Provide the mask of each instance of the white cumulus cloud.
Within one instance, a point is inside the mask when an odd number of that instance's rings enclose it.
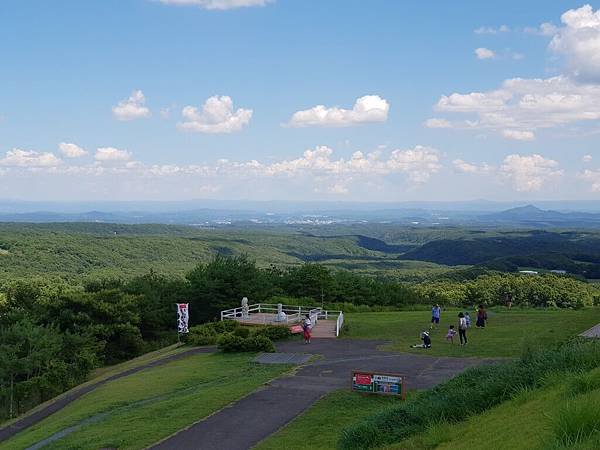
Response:
[[[558,54],[564,55],[569,69],[572,75],[584,81],[600,81],[600,9],[595,11],[589,4],[579,8],[566,11],[561,17],[562,27],[558,28],[549,46],[551,50]]]
[[[525,141],[531,141],[535,140],[535,134],[531,131],[525,130],[521,130],[505,129],[502,133],[505,138],[514,140]]]
[[[113,116],[117,119],[123,121],[127,121],[150,116],[150,110],[145,105],[145,96],[141,90],[137,90],[132,92],[129,98],[120,102],[115,106],[112,109]]]
[[[583,162],[588,163],[592,161],[593,160],[593,156],[589,154],[587,154],[583,156],[582,159]]]
[[[496,54],[493,50],[491,50],[487,48],[481,47],[475,49],[474,52],[478,59],[482,60],[495,58]]]
[[[506,80],[499,89],[484,92],[456,93],[441,96],[434,108],[437,112],[458,113],[467,118],[463,120],[443,122],[456,129],[487,129],[499,132],[509,138],[532,139],[536,129],[553,128],[580,122],[600,121],[600,85],[580,84],[565,76],[558,76],[545,79],[531,79],[517,78]]]
[[[103,162],[118,162],[129,161],[132,155],[130,151],[118,149],[113,147],[104,147],[102,148],[98,148],[96,152],[94,157],[96,161]]]
[[[212,96],[205,101],[201,111],[197,107],[191,106],[185,106],[182,111],[183,121],[178,124],[178,128],[182,130],[202,133],[215,134],[225,134],[239,131],[250,122],[253,112],[251,109],[246,109],[240,108],[234,111],[232,99],[228,96]]]
[[[23,167],[51,167],[60,165],[62,161],[52,153],[46,152],[40,152],[30,151],[14,148],[13,150],[7,151],[4,158],[0,159],[0,165],[6,166]]]
[[[451,128],[452,124],[446,119],[435,118],[431,118],[431,119],[426,120],[425,125],[428,128]]]
[[[225,10],[244,7],[261,7],[273,2],[275,0],[160,0],[161,3],[169,5],[190,6],[196,6],[210,10]]]
[[[481,26],[475,29],[474,32],[476,34],[493,34],[506,33],[511,31],[509,27],[506,25],[502,25],[498,27],[482,26]]]
[[[510,181],[516,191],[523,192],[539,191],[545,184],[562,176],[564,171],[560,169],[558,163],[551,159],[547,159],[537,153],[530,156],[524,156],[517,154],[511,154],[506,157],[500,169],[501,174]]]
[[[58,145],[60,151],[65,157],[70,158],[76,158],[81,157],[87,154],[88,152],[76,144],[63,142]]]
[[[460,173],[475,174],[479,175],[492,173],[496,169],[486,163],[478,164],[480,165],[467,162],[461,159],[456,159],[452,161],[455,171]]]
[[[392,170],[407,173],[411,181],[417,183],[423,183],[429,180],[431,175],[438,172],[442,167],[440,160],[440,156],[438,151],[432,148],[418,145],[412,149],[404,150],[394,150],[387,164]]]
[[[600,170],[590,170],[588,169],[578,174],[578,178],[590,183],[590,188],[592,192],[600,192]]]
[[[290,120],[288,125],[292,127],[309,127],[313,126],[322,127],[342,127],[356,125],[373,122],[383,122],[387,120],[390,104],[384,99],[378,95],[367,95],[357,99],[352,109],[344,109],[336,106],[332,107],[327,107],[323,105],[318,105],[309,109],[295,112]]]

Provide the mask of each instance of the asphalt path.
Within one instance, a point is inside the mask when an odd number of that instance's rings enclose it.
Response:
[[[156,450],[247,450],[284,426],[326,394],[340,388],[349,388],[351,370],[378,371],[401,373],[406,377],[408,389],[426,389],[444,381],[473,366],[493,363],[497,361],[472,358],[431,357],[427,355],[427,350],[423,349],[423,355],[384,352],[376,350],[384,341],[337,339],[313,339],[311,344],[305,345],[298,341],[289,341],[278,344],[277,351],[284,353],[309,353],[322,356],[303,366],[293,374],[276,379],[269,384],[199,422],[194,424],[151,447]]]

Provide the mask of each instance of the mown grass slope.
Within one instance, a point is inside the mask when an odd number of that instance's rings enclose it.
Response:
[[[23,449],[72,426],[82,425],[70,434],[45,446],[48,449],[90,449],[105,448],[138,449],[143,448],[205,417],[254,390],[262,384],[288,370],[287,366],[258,365],[252,362],[253,354],[200,354],[150,369],[107,383],[72,403],[68,406],[1,445],[2,449]],[[81,424],[90,417],[98,420],[93,423]]]

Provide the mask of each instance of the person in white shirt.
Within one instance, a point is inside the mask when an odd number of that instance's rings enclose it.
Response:
[[[310,319],[310,315],[308,313],[302,323],[303,335],[305,344],[309,344],[310,343],[311,335],[312,323]]]
[[[464,313],[460,312],[458,315],[459,321],[458,326],[459,332],[460,344],[463,346],[467,344],[467,334],[466,334],[468,326],[467,323]]]

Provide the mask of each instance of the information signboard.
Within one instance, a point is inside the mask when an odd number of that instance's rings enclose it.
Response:
[[[376,372],[352,371],[351,386],[351,390],[357,392],[400,396],[403,400],[405,397],[405,389],[406,381],[403,375],[392,373]]]

